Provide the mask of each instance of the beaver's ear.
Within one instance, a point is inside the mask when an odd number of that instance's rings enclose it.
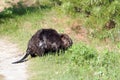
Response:
[[[61,39],[64,35],[65,34],[60,34]]]
[[[60,37],[63,38],[68,37],[68,35],[66,34],[60,34]]]

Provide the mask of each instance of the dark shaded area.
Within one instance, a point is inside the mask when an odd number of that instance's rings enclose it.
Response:
[[[32,6],[28,7],[24,5],[23,4],[22,2],[18,2],[17,5],[13,5],[12,7],[4,9],[4,11],[0,12],[0,23],[4,23],[4,21],[8,19],[13,18],[16,16],[20,16],[30,13],[35,12],[40,10],[49,9],[53,6],[47,5],[46,5]]]
[[[105,29],[109,30],[115,28],[116,23],[115,22],[114,20],[110,20],[106,22],[104,26],[104,30]]]
[[[60,0],[50,0],[53,4],[54,6],[58,5],[62,5],[63,2]]]

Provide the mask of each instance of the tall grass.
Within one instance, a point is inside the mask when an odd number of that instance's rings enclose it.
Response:
[[[98,52],[94,49],[92,49],[89,47],[82,44],[78,44],[78,45],[73,46],[72,51],[73,51],[71,61],[72,61],[70,65],[71,65],[71,70],[70,70],[73,75],[75,75],[75,73],[78,77],[78,79],[76,80],[89,80],[87,79],[92,80],[100,80],[98,79],[107,80],[115,80],[119,79],[119,75],[118,77],[119,74],[120,76],[119,71],[116,70],[120,67],[118,64],[120,63],[119,58],[120,56],[118,52],[111,52],[107,50],[102,51]],[[113,76],[110,76],[111,75]]]
[[[61,0],[63,4],[61,5],[61,9],[63,12],[64,13],[72,15],[78,15],[75,17],[77,17],[82,14],[85,17],[83,17],[85,21],[84,23],[86,27],[93,29],[93,30],[92,34],[94,34],[89,36],[94,36],[92,37],[101,39],[110,38],[110,41],[112,38],[112,41],[116,40],[115,36],[117,36],[118,32],[116,29],[112,28],[114,30],[109,30],[111,31],[104,29],[104,28],[107,22],[110,22],[108,21],[112,20],[116,23],[115,27],[120,30],[120,23],[119,25],[120,21],[119,23],[120,19],[119,21],[120,17],[119,19],[120,15],[120,1],[118,0],[105,0],[107,1],[103,0]],[[111,35],[112,33],[112,37]],[[99,35],[96,35],[97,34]]]
[[[82,43],[76,43],[78,44],[74,44],[69,50],[65,51],[65,53],[60,55],[61,56],[55,55],[50,55],[50,54],[41,58],[38,58],[32,59],[32,63],[29,64],[33,65],[37,65],[33,67],[33,66],[28,69],[33,72],[29,74],[32,74],[33,76],[29,79],[32,80],[36,80],[40,79],[47,80],[47,79],[52,80],[100,80],[98,79],[107,80],[118,80],[120,75],[120,71],[118,70],[120,66],[119,67],[120,62],[119,57],[120,59],[120,56],[118,52],[111,52],[107,50],[102,51],[98,52],[93,48],[91,48]]]

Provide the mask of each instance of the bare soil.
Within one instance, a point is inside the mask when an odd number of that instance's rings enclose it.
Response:
[[[17,45],[10,42],[6,40],[1,40],[0,38],[0,80],[3,80],[1,79],[6,80],[27,80],[26,66],[28,66],[24,63],[17,64],[13,64],[11,63],[19,59],[20,57],[19,53],[20,55],[21,53],[17,47]]]
[[[0,0],[0,12],[1,12],[6,8],[12,7],[13,5],[17,5],[18,3],[22,1],[23,5],[27,7],[28,5],[28,7],[31,6],[35,6],[37,2],[37,0]]]

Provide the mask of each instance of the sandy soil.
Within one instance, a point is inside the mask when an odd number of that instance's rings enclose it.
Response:
[[[20,55],[21,53],[18,49],[16,44],[12,44],[12,43],[6,40],[1,40],[0,38],[0,75],[4,77],[5,80],[27,80],[26,67],[27,65],[25,63],[15,64],[10,64],[13,62],[19,59],[20,57],[19,53]]]

